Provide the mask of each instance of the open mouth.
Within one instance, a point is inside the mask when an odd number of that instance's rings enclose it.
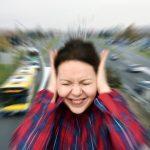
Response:
[[[87,99],[88,98],[78,99],[73,99],[67,98],[71,104],[76,106],[80,106],[86,103]]]

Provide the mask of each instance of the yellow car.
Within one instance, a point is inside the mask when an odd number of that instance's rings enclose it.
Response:
[[[26,112],[28,109],[31,103],[31,101],[34,89],[34,82],[35,74],[31,74],[25,75],[16,74],[9,78],[0,88],[0,112],[3,113],[11,113]]]
[[[25,67],[21,67],[15,71],[14,75],[34,75],[38,72],[37,71],[34,67],[26,66]]]

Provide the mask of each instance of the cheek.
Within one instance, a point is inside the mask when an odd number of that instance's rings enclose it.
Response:
[[[96,84],[90,86],[84,87],[84,92],[90,97],[95,97],[96,93],[97,93],[97,89]]]
[[[65,97],[69,94],[70,90],[70,89],[60,85],[58,85],[57,88],[58,95],[62,97]]]

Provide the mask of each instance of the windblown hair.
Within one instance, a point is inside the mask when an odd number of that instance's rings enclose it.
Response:
[[[97,73],[98,69],[98,67],[100,60],[98,55],[94,46],[91,42],[84,41],[80,39],[72,39],[67,42],[66,43],[63,47],[59,49],[56,57],[54,65],[55,65],[56,73],[58,72],[58,68],[60,64],[67,61],[74,60],[80,61],[88,64],[92,66],[95,72]]]

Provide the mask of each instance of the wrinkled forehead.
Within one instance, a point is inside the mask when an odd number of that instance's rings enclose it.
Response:
[[[95,73],[94,68],[90,65],[86,63],[80,61],[76,61],[72,60],[74,61],[67,61],[61,64],[58,68],[58,77],[61,78],[70,78],[68,79],[73,78],[73,79],[75,78],[82,79],[91,78],[95,77],[96,74]]]

